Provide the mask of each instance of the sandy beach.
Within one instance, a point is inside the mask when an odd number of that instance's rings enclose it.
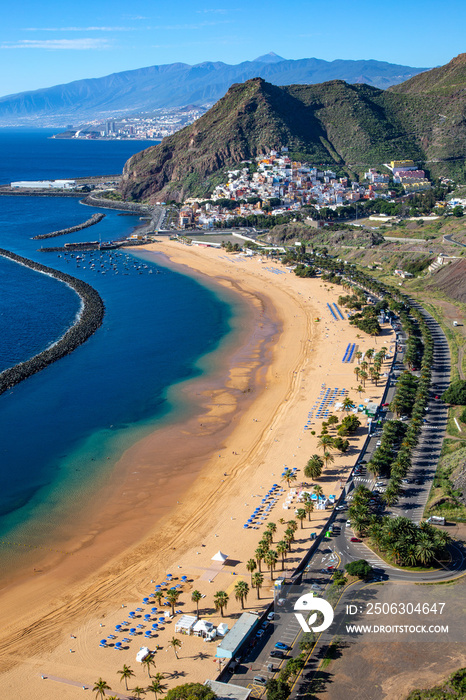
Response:
[[[355,363],[341,362],[348,343],[357,343],[359,349],[389,347],[394,336],[389,328],[376,340],[359,332],[345,320],[332,318],[326,302],[336,302],[343,289],[317,279],[300,279],[274,262],[231,255],[213,248],[187,247],[175,242],[165,241],[146,248],[160,264],[174,265],[182,272],[214,281],[242,298],[246,308],[238,344],[228,349],[228,364],[220,362],[209,374],[178,388],[194,399],[194,408],[182,423],[161,428],[126,451],[100,497],[100,509],[93,501],[82,513],[88,527],[79,529],[77,537],[64,530],[63,539],[35,571],[24,572],[0,592],[0,687],[2,698],[82,698],[84,688],[90,689],[99,677],[104,678],[118,697],[128,697],[117,673],[127,663],[136,673],[129,686],[147,687],[150,678],[134,659],[146,633],[160,615],[151,612],[156,603],[145,604],[141,601],[170,575],[182,592],[176,609],[191,614],[196,612],[190,593],[197,588],[204,596],[199,605],[202,617],[219,624],[221,617],[213,608],[213,594],[223,589],[230,597],[224,620],[231,627],[242,610],[233,590],[237,580],[251,581],[245,564],[253,555],[268,520],[277,523],[276,543],[287,526],[279,521],[292,518],[298,501],[280,477],[285,468],[298,468],[296,489],[305,478],[302,471],[309,457],[316,452],[321,421],[312,417],[310,429],[304,429],[323,386],[359,402],[380,400],[384,387],[367,382],[361,400],[356,391]],[[198,637],[183,637],[178,661],[169,645],[177,617],[165,623],[147,643],[150,648],[160,647],[155,656],[156,671],[166,674],[166,687],[217,676],[216,643],[206,644]],[[325,494],[339,494],[341,485],[354,463],[367,431],[361,429],[345,455],[337,453],[319,481]],[[286,566],[291,571],[309,545],[311,532],[319,532],[330,513],[316,510],[299,530]],[[281,490],[266,520],[255,529],[242,527],[274,482]],[[255,590],[250,590],[245,609],[258,609],[272,600],[270,575],[266,571],[259,602]],[[135,636],[114,629],[140,606],[136,622],[143,625]],[[230,557],[225,566],[216,566],[210,559],[219,549]],[[108,647],[99,647],[99,640],[114,635]],[[118,652],[112,644],[130,638]]]

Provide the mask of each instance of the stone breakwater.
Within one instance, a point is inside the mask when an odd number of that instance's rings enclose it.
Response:
[[[40,353],[26,361],[7,369],[0,373],[0,394],[6,391],[30,376],[40,371],[52,363],[69,354],[88,339],[102,324],[105,311],[104,303],[96,290],[88,284],[65,273],[53,269],[20,256],[7,250],[0,249],[0,255],[39,272],[54,277],[71,287],[78,295],[82,301],[81,309],[74,323],[59,340]]]
[[[95,207],[112,209],[127,212],[144,214],[151,213],[155,209],[153,205],[144,204],[133,202],[127,202],[119,200],[111,200],[103,197],[99,197],[96,195],[89,195],[80,201],[81,204]]]
[[[37,236],[32,237],[32,240],[38,240],[56,237],[78,231],[94,225],[101,221],[107,215],[103,213],[95,213],[92,217],[81,224],[45,234],[35,235]]]

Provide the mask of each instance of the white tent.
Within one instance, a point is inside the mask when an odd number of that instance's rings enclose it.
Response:
[[[216,561],[224,563],[228,558],[228,555],[224,554],[219,550],[211,559],[211,561]]]
[[[142,663],[146,657],[150,655],[150,650],[146,647],[141,647],[136,656],[136,661]]]
[[[180,632],[184,634],[191,634],[192,629],[197,620],[196,616],[184,615],[175,623],[175,633]]]
[[[208,635],[213,629],[213,623],[205,620],[198,620],[192,628],[194,635],[203,637]]]

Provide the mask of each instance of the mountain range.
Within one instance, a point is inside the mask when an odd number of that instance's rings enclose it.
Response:
[[[287,60],[271,52],[254,60],[231,65],[220,62],[204,62],[193,66],[182,63],[159,65],[116,73],[96,79],[85,79],[47,88],[0,97],[0,126],[22,125],[49,126],[63,126],[70,122],[75,123],[152,111],[156,109],[182,107],[187,105],[210,106],[223,96],[232,84],[259,77],[275,85],[310,84],[340,79],[350,83],[363,83],[384,89],[404,81],[426,69],[399,65],[373,60],[335,60],[330,62],[315,58]]]
[[[155,146],[133,156],[125,165],[122,183],[122,195],[128,199],[153,201],[182,200],[189,195],[206,196],[223,178],[225,169],[281,146],[287,146],[293,157],[317,164],[327,164],[351,175],[392,160],[410,158],[423,165],[433,175],[452,175],[459,181],[465,181],[466,131],[466,54],[461,54],[448,64],[413,77],[404,83],[382,90],[366,84],[349,84],[341,80],[334,80],[315,85],[292,85],[279,87],[257,77],[232,86],[212,108],[196,121]]]

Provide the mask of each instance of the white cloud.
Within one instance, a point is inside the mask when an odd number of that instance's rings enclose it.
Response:
[[[109,48],[109,41],[102,39],[94,39],[85,38],[79,39],[37,40],[22,40],[15,42],[6,42],[0,45],[0,49],[35,49],[58,50],[96,50]]]

